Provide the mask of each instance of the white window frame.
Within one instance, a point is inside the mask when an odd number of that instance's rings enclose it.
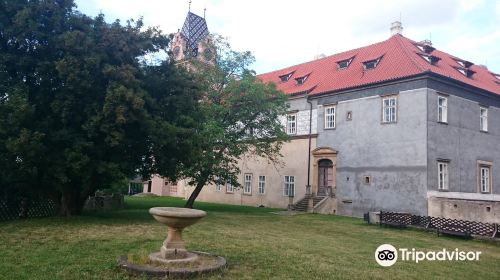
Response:
[[[484,107],[480,107],[480,131],[487,132],[488,130],[488,108]]]
[[[286,115],[286,130],[287,134],[292,135],[298,134],[297,133],[297,113],[291,113]]]
[[[214,178],[216,179],[215,187],[215,191],[220,192],[222,188],[222,185],[218,182],[218,178]]]
[[[266,182],[266,176],[264,175],[260,175],[258,181],[258,193],[261,194],[265,194]]]
[[[480,164],[479,167],[479,179],[478,177],[479,183],[479,189],[481,193],[491,193],[492,182],[491,169],[491,165]]]
[[[438,161],[438,190],[449,190],[449,177],[448,166],[449,166],[448,162],[440,161]]]
[[[397,96],[388,96],[390,97],[386,97],[382,98],[382,123],[396,123],[397,121]],[[391,101],[394,101],[392,105]]]
[[[328,106],[324,108],[324,128],[327,129],[334,129],[336,126],[336,106]]]
[[[234,193],[234,187],[228,180],[226,183],[226,193]]]
[[[291,176],[287,175],[285,176],[284,177],[284,182],[283,195],[287,197],[294,196],[295,196],[295,176]]]
[[[245,173],[244,176],[244,180],[243,193],[246,194],[251,194],[252,192],[252,183],[253,175],[250,173]]]
[[[443,96],[438,96],[438,122],[445,123],[449,122],[448,121],[448,110],[447,112],[448,104],[448,98]]]

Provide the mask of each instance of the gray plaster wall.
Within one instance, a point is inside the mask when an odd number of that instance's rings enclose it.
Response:
[[[427,136],[427,89],[425,80],[412,81],[321,97],[317,98],[318,108],[318,134],[317,145],[330,147],[338,151],[336,190],[338,205],[337,213],[341,215],[360,216],[367,211],[390,210],[423,214],[427,214],[427,148],[426,144]],[[398,112],[397,123],[382,124],[382,98],[383,94],[398,94]],[[324,129],[324,105],[336,104],[336,129]],[[371,184],[365,184],[363,180],[364,176],[371,176]],[[353,118],[350,122],[346,118],[347,111],[352,111]]]
[[[477,160],[492,162],[492,192],[500,195],[500,107],[500,98],[463,90],[433,82],[428,85],[434,88],[429,89],[427,114],[428,114],[428,190],[437,190],[438,177],[437,164],[437,159],[445,159],[450,161],[448,166],[449,178],[449,192],[455,192],[478,193]],[[440,93],[448,95],[448,124],[437,123],[437,98]],[[488,133],[480,131],[480,105],[488,105]]]

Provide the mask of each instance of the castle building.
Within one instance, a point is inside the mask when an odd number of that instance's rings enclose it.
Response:
[[[500,217],[500,76],[481,66],[436,49],[430,41],[414,41],[403,36],[401,23],[396,22],[391,26],[392,35],[385,41],[259,75],[264,83],[272,82],[289,97],[290,111],[283,118],[283,125],[292,140],[283,147],[284,166],[271,166],[263,159],[241,158],[241,189],[236,190],[230,186],[206,186],[197,200],[270,207],[286,207],[292,199],[296,208],[309,211],[360,217],[365,212],[382,210],[499,223]],[[177,184],[179,196],[188,197],[192,189]]]

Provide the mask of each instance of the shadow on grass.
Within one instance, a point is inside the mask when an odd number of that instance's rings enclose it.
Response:
[[[184,207],[185,202],[182,198],[166,197],[127,197],[126,202],[126,209],[142,209],[147,210],[153,207]],[[210,212],[221,212],[244,213],[253,213],[251,214],[267,213],[280,210],[282,209],[271,208],[234,205],[225,204],[221,204],[202,202],[195,202],[194,208]]]
[[[109,224],[151,223],[155,222],[153,218],[149,213],[148,210],[153,207],[184,207],[185,202],[182,198],[164,197],[126,197],[125,202],[125,208],[123,209],[111,211],[87,211],[79,218],[80,222],[85,222]],[[264,215],[274,211],[278,211],[281,209],[269,208],[263,208],[247,206],[231,205],[200,202],[196,202],[193,208],[207,211],[209,216],[210,215],[218,213],[236,213],[241,214]]]

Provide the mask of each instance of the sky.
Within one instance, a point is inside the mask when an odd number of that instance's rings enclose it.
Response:
[[[402,35],[415,41],[430,39],[435,48],[476,64],[486,65],[491,72],[500,73],[500,0],[320,0],[254,0],[250,1],[224,0],[192,0],[191,12],[203,16],[205,7],[209,31],[227,37],[233,48],[240,51],[251,51],[257,60],[252,67],[258,74],[280,69],[312,60],[320,54],[330,55],[384,41],[391,36],[390,25],[393,21],[401,20],[404,29]],[[102,11],[107,21],[135,19],[143,15],[146,26],[158,26],[165,33],[174,33],[182,27],[189,8],[189,0],[75,0],[79,11],[93,17]]]

